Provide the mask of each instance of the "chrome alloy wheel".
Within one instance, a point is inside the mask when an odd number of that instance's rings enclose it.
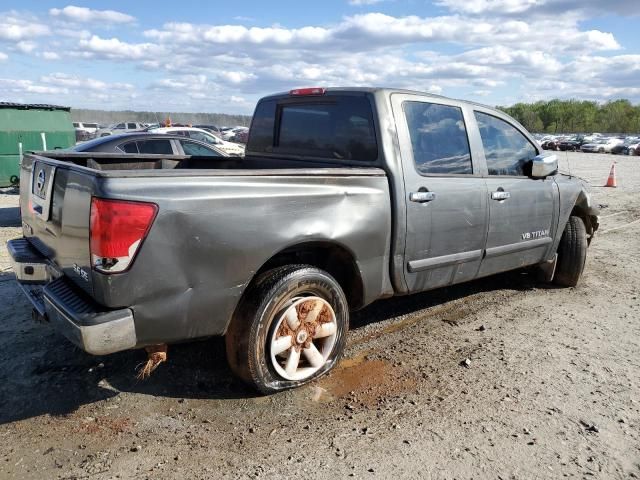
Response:
[[[337,323],[334,311],[330,304],[325,300],[316,296],[296,297],[280,312],[268,343],[270,347],[270,358],[274,369],[283,379],[298,381],[307,379],[325,365],[334,346],[337,335]]]

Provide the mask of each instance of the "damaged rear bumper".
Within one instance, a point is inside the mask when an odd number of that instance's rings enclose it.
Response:
[[[73,343],[90,354],[103,355],[133,348],[137,343],[133,313],[131,309],[125,308],[112,310],[104,308],[76,289],[72,283],[63,276],[54,279],[46,259],[37,252],[25,238],[8,241],[7,245],[16,279],[37,313],[48,321]]]

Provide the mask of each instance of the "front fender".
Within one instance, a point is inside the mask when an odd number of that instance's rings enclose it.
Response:
[[[599,227],[599,208],[592,203],[588,184],[582,180],[576,177],[565,175],[558,175],[555,180],[559,191],[559,209],[558,226],[552,247],[550,250],[551,255],[555,255],[566,224],[571,215],[579,216],[585,224],[589,245]]]

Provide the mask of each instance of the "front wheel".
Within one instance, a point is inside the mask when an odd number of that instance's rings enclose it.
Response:
[[[278,268],[265,273],[246,292],[225,336],[228,362],[234,373],[247,383],[263,393],[271,393],[302,385],[326,373],[336,364],[344,349],[349,319],[348,305],[343,290],[335,279],[325,271],[307,265],[293,265]]]
[[[588,244],[585,225],[581,218],[576,216],[571,216],[564,229],[558,248],[558,258],[553,282],[558,285],[568,287],[572,287],[577,285],[584,269]]]

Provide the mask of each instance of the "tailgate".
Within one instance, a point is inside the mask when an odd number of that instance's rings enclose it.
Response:
[[[42,157],[24,156],[20,174],[20,202],[24,234],[36,249],[49,260],[53,269],[64,274],[88,294],[93,294],[90,262],[89,228],[91,200],[94,184],[94,177],[89,173],[82,173],[68,169],[62,162],[48,161]]]

